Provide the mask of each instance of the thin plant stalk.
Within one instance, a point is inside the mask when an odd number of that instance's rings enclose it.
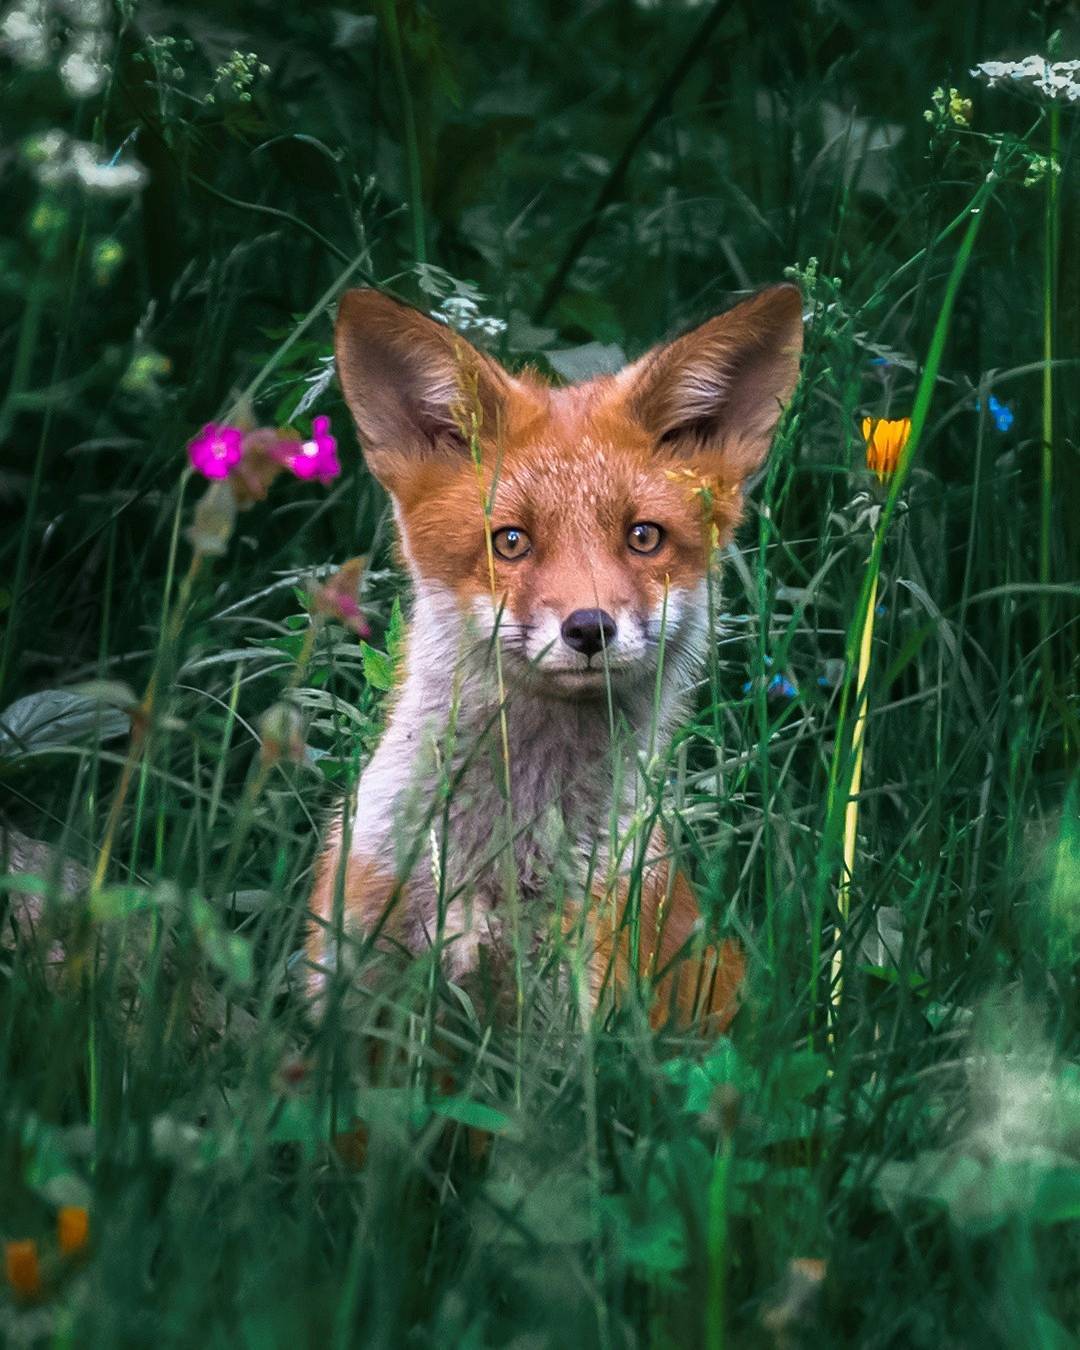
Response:
[[[1046,177],[1046,199],[1044,227],[1043,312],[1043,359],[1041,481],[1039,563],[1039,580],[1041,588],[1039,603],[1040,650],[1045,694],[1049,693],[1053,678],[1050,644],[1050,602],[1051,542],[1054,461],[1054,301],[1056,286],[1059,231],[1059,190],[1057,169],[1060,151],[1060,107],[1052,101],[1049,111],[1049,166]]]
[[[722,1350],[726,1343],[727,1272],[729,1256],[728,1192],[733,1150],[730,1132],[725,1130],[720,1150],[714,1159],[708,1194],[708,1286],[705,1311],[705,1328],[704,1343],[708,1350]]]
[[[867,685],[871,658],[879,574],[875,571],[871,579],[868,614],[864,625],[859,654],[855,699],[856,711],[852,734],[852,771],[850,788],[845,810],[841,881],[838,889],[837,906],[841,931],[846,927],[850,912],[852,880],[854,875],[857,841],[861,784],[868,706]],[[834,1018],[839,1009],[843,985],[843,943],[838,941],[833,951],[830,1002]]]

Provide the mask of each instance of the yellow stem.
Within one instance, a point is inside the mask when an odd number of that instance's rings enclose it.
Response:
[[[864,742],[868,709],[866,691],[872,648],[878,579],[876,572],[871,581],[868,609],[860,646],[856,683],[856,714],[852,734],[853,769],[845,816],[843,855],[843,870],[837,897],[839,920],[837,940],[832,959],[831,1005],[834,1021],[839,1009],[843,985],[843,937],[850,911],[851,889],[856,853]]]

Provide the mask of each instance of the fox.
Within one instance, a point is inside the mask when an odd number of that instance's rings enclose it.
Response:
[[[642,766],[656,764],[686,714],[709,657],[709,588],[743,514],[747,481],[761,467],[798,377],[803,331],[801,293],[789,284],[764,289],[613,373],[558,387],[533,369],[515,373],[440,322],[376,289],[351,289],[341,298],[335,326],[336,370],[369,470],[388,493],[413,601],[385,727],[349,804],[332,822],[315,869],[307,954],[310,996],[318,1006],[332,978],[351,979],[348,954],[376,950],[406,960],[432,953],[450,980],[465,988],[513,969],[516,958],[563,942],[586,1015],[642,996],[652,1025],[724,1031],[738,1009],[746,962],[741,944],[709,935],[691,881],[672,864],[664,829],[643,829]]]

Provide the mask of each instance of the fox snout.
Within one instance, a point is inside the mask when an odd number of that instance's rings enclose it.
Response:
[[[562,640],[569,648],[590,658],[612,645],[617,635],[617,622],[606,610],[593,608],[575,610],[562,622],[560,630]]]

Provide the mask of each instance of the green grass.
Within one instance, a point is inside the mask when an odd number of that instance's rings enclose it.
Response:
[[[14,1345],[1071,1347],[1080,1338],[1080,786],[1077,781],[1078,412],[1077,115],[970,79],[975,61],[1037,52],[1076,57],[1080,34],[1007,7],[675,7],[511,5],[499,12],[379,2],[372,17],[313,7],[123,4],[104,21],[111,69],[101,90],[71,99],[55,68],[70,33],[40,70],[14,62],[3,115],[5,231],[0,240],[0,808],[0,1239],[38,1242],[44,1289],[27,1301],[0,1279],[0,1339]],[[746,1002],[727,1039],[657,1037],[638,1008],[584,1026],[551,961],[522,962],[516,1016],[490,1024],[420,960],[359,1007],[338,1000],[313,1027],[298,988],[305,902],[321,825],[361,769],[383,725],[394,601],[406,605],[385,499],[364,469],[335,384],[308,410],[332,414],[346,472],[329,489],[283,480],[237,522],[223,554],[193,567],[188,531],[202,485],[185,471],[184,444],[207,421],[248,407],[260,424],[286,424],[328,355],[336,293],[367,280],[431,306],[462,293],[507,325],[489,347],[510,364],[585,371],[603,344],[631,355],[791,268],[810,311],[803,378],[716,598],[714,655],[694,715],[646,771],[639,826],[661,818],[717,932],[739,937],[750,959]],[[54,128],[146,169],[143,189],[111,196],[36,170],[33,139]],[[371,650],[304,602],[310,579],[363,552]],[[861,415],[915,418],[908,460],[886,490],[864,469]],[[847,921],[837,924],[854,725],[866,727]],[[61,1204],[89,1207],[92,1243],[80,1258],[60,1259],[53,1234]],[[974,99],[970,126],[922,117],[937,85]],[[295,711],[308,753],[297,763],[272,748]],[[856,661],[868,616],[874,621],[864,700],[857,699]],[[357,1119],[369,1136],[362,1168],[348,1158]],[[986,409],[991,393],[1015,413],[1004,432]],[[1031,157],[1054,151],[1062,170],[1049,181]],[[222,69],[235,48],[269,66]],[[362,1032],[392,1048],[373,1067]]]

